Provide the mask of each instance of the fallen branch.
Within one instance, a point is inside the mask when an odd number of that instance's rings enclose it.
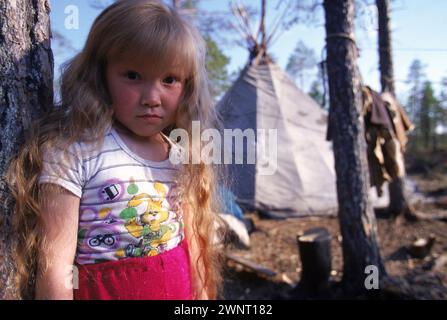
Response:
[[[266,276],[268,277],[272,277],[276,276],[276,272],[266,267],[256,263],[244,258],[238,257],[229,253],[226,253],[226,258],[239,264],[251,270]]]

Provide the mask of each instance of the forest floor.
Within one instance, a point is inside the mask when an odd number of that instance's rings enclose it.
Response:
[[[402,217],[395,219],[384,217],[380,210],[376,211],[379,246],[386,270],[393,281],[386,285],[386,294],[382,293],[378,298],[417,299],[447,299],[447,160],[447,154],[443,154],[429,158],[432,163],[418,159],[407,159],[408,175],[414,190],[407,195],[412,207],[420,219],[414,222],[408,221]],[[231,260],[226,260],[223,299],[262,299],[297,298],[292,294],[292,290],[300,280],[301,264],[297,244],[297,235],[310,228],[325,227],[331,234],[332,269],[330,280],[337,287],[342,277],[343,261],[338,217],[308,217],[279,220],[265,219],[254,212],[247,212],[245,216],[254,222],[254,230],[250,235],[250,249],[226,248],[231,254],[267,268],[276,273],[270,275],[255,271]],[[431,236],[436,238],[430,252],[423,258],[414,258],[407,249],[418,237],[427,239]]]

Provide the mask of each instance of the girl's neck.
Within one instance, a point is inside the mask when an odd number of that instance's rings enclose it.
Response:
[[[126,137],[135,141],[135,143],[144,144],[159,143],[164,140],[163,139],[160,133],[158,133],[148,137],[142,137],[137,135],[130,130],[125,126],[120,123],[120,122],[115,120],[113,123],[113,126],[117,132],[121,135],[125,135]]]
[[[113,122],[113,126],[120,137],[129,149],[140,157],[147,160],[154,161],[164,161],[169,157],[169,153],[170,145],[166,142],[161,133],[154,134],[153,136],[147,137],[141,137],[136,135],[132,132],[126,127],[117,121]]]

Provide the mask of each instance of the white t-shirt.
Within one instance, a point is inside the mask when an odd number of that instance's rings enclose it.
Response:
[[[175,176],[179,169],[178,165],[174,165],[169,159],[159,162],[143,159],[131,151],[112,127],[106,134],[102,146],[95,150],[93,143],[75,143],[69,147],[68,157],[60,150],[55,148],[52,152],[45,152],[43,170],[38,183],[50,183],[60,185],[80,198],[78,241],[75,261],[79,264],[90,264],[130,257],[139,257],[158,254],[175,247],[184,239],[184,230],[181,206],[176,199],[177,194],[176,189]],[[181,152],[181,147],[166,138],[171,144],[170,152]]]

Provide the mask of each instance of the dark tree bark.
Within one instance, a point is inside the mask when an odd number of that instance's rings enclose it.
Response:
[[[376,222],[371,205],[368,200],[369,178],[364,135],[364,125],[361,113],[361,89],[360,76],[357,66],[357,51],[354,38],[354,0],[324,0],[327,41],[327,64],[330,98],[330,111],[331,133],[333,141],[337,182],[337,191],[339,206],[339,220],[343,240],[342,242],[344,263],[342,283],[346,293],[355,295],[365,293],[365,269],[369,264],[378,267],[380,277],[385,276],[385,271],[378,247]]]
[[[3,176],[9,165],[12,158],[27,137],[33,120],[37,118],[48,108],[52,106],[53,98],[53,57],[50,45],[50,22],[49,15],[50,9],[48,0],[18,0],[14,1],[0,1],[0,130],[1,134],[0,147],[0,299],[10,299],[18,297],[12,281],[12,277],[14,270],[11,258],[11,216],[14,204],[4,180]]]
[[[378,11],[378,37],[379,55],[380,73],[380,77],[382,92],[389,92],[395,97],[394,76],[393,70],[392,47],[391,38],[389,6],[389,0],[376,0],[376,4]]]
[[[405,181],[404,177],[396,177],[390,182],[388,186],[389,194],[389,205],[387,209],[389,214],[394,217],[397,217],[403,215],[409,220],[416,219],[413,213],[408,204],[407,200],[405,196]]]
[[[388,92],[395,96],[394,75],[393,66],[390,21],[390,0],[376,0],[376,4],[378,11],[378,40],[381,86],[382,92]],[[396,177],[389,184],[389,195],[390,201],[388,210],[394,217],[404,213],[411,214],[404,191],[405,179],[404,177]]]

